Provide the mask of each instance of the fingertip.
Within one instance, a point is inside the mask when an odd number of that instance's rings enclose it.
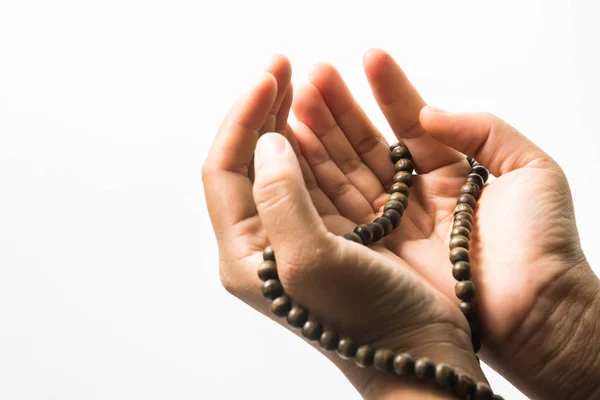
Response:
[[[316,86],[324,86],[329,83],[332,79],[336,79],[340,76],[338,70],[331,63],[323,62],[319,62],[312,67],[309,72],[308,76],[308,80]]]
[[[275,132],[269,132],[262,135],[258,140],[255,152],[255,167],[257,172],[265,162],[277,157],[285,156],[288,151],[293,151],[288,141],[282,134]]]
[[[367,50],[363,56],[363,65],[367,75],[372,76],[378,72],[383,67],[395,64],[394,60],[389,53],[379,48],[374,48]]]
[[[295,94],[292,105],[292,108],[299,118],[303,115],[307,115],[310,111],[315,105],[319,99],[320,95],[318,91],[315,86],[311,83],[307,82],[303,82],[297,85]]]
[[[267,67],[267,71],[273,75],[280,83],[285,83],[291,81],[292,71],[291,63],[288,57],[283,54],[278,53],[274,53],[271,58],[269,62]]]

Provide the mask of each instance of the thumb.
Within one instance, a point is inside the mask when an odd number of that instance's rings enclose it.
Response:
[[[437,140],[465,154],[473,157],[484,165],[496,176],[500,176],[513,170],[533,165],[548,165],[554,163],[552,159],[536,145],[507,123],[495,116],[487,113],[454,113],[426,106],[421,109],[420,116],[420,123],[424,130]]]
[[[261,222],[271,243],[277,254],[278,261],[282,260],[288,264],[296,265],[318,259],[327,243],[332,242],[332,237],[327,234],[327,229],[313,204],[310,196],[305,186],[299,163],[292,147],[284,136],[276,133],[266,133],[259,139],[255,154],[255,180],[253,190],[254,199]]]

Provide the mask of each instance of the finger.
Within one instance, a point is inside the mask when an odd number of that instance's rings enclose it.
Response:
[[[208,208],[212,223],[218,239],[234,225],[255,215],[256,211],[252,198],[252,185],[248,177],[249,164],[252,159],[259,131],[271,109],[277,93],[277,83],[274,77],[268,73],[264,73],[248,94],[244,96],[232,107],[221,126],[214,140],[213,144],[203,167],[203,183]]]
[[[331,158],[329,154],[321,142],[308,126],[298,122],[295,127],[294,132],[303,156],[307,162],[315,178],[318,185],[335,206],[339,213],[345,217],[357,223],[365,222],[374,212],[372,205],[340,169]]]
[[[304,84],[297,90],[296,99],[293,105],[294,111],[298,120],[309,128],[320,142],[328,157],[341,172],[362,195],[369,204],[373,204],[384,190],[379,178],[364,164],[336,122],[316,87],[311,84]],[[307,160],[308,155],[304,153]]]
[[[291,99],[287,97],[291,95],[289,89],[291,85],[291,79],[292,71],[289,59],[285,55],[275,54],[268,65],[267,70],[277,80],[277,95],[267,118],[261,129],[261,133],[276,131],[280,133],[285,133],[284,130],[277,130],[276,127],[285,128],[285,125],[281,126],[282,115],[285,115],[285,120],[287,120],[287,114],[289,114],[289,107],[291,103]]]
[[[381,50],[374,49],[367,52],[364,57],[364,68],[374,95],[380,107],[397,138],[403,141],[412,153],[415,168],[418,172],[426,173],[445,166],[463,160],[462,155],[455,150],[435,140],[424,132],[419,122],[419,113],[421,109],[426,104],[398,65],[389,54]]]
[[[318,90],[338,125],[357,154],[368,168],[372,170],[382,183],[381,189],[390,185],[394,174],[394,169],[389,160],[389,145],[383,136],[373,124],[366,114],[356,101],[336,68],[329,64],[324,63],[316,66],[309,75],[309,80]]]
[[[288,126],[288,122],[289,114],[293,99],[293,87],[290,82],[283,97],[282,101],[275,117],[275,123],[273,131],[283,134],[287,137],[287,133],[286,130]]]
[[[255,155],[255,165],[256,177],[253,194],[261,222],[272,245],[276,251],[278,259],[289,260],[295,260],[296,263],[315,256],[314,252],[331,239],[323,222],[314,206],[306,189],[298,161],[290,144],[283,136],[275,133],[267,133],[260,138]]]
[[[485,113],[452,113],[426,106],[421,112],[420,119],[423,128],[435,139],[465,154],[473,157],[484,165],[496,176],[500,176],[514,170],[538,163],[552,163],[551,158],[532,142],[510,125],[493,115]]]

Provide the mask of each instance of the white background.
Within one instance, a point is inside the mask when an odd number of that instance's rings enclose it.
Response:
[[[597,243],[600,138],[597,120],[600,93],[599,28],[595,1],[293,1],[115,0],[93,1],[0,0],[0,399],[229,399],[272,398],[357,399],[356,392],[327,360],[297,338],[225,293],[218,280],[217,250],[204,202],[199,172],[217,127],[228,107],[258,75],[274,51],[285,53],[292,59],[295,83],[304,80],[311,65],[322,59],[336,64],[364,107],[382,129],[392,137],[371,96],[361,66],[362,53],[370,47],[383,47],[393,54],[430,104],[454,110],[489,110],[512,123],[558,160],[570,178],[583,245],[591,264],[600,272],[600,250]],[[491,374],[493,387],[510,399],[525,398],[500,378]]]

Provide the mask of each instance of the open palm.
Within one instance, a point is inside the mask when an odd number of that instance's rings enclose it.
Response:
[[[379,50],[372,50],[365,55],[365,69],[375,97],[396,136],[410,148],[417,173],[402,226],[381,243],[449,298],[455,299],[448,245],[456,199],[470,168],[464,154],[472,155],[490,169],[498,178],[484,188],[477,206],[471,244],[473,275],[483,329],[483,355],[491,357],[491,364],[511,351],[518,351],[535,329],[544,293],[559,275],[567,274],[564,261],[571,257],[573,266],[580,254],[569,187],[562,171],[547,155],[510,126],[487,114],[451,114],[424,107],[425,103],[390,56]],[[300,150],[305,179],[314,202],[322,215],[329,215],[331,229],[336,232],[336,224],[343,225],[338,233],[343,233],[351,223],[369,223],[382,210],[394,173],[387,142],[358,105],[337,71],[331,65],[323,64],[316,67],[310,75],[310,83],[299,88],[295,97],[293,109],[298,121],[293,131]]]

